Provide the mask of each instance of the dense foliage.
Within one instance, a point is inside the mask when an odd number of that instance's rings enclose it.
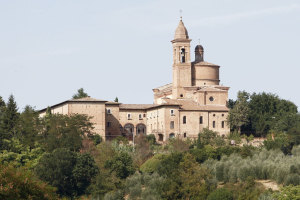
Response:
[[[297,113],[297,106],[293,103],[287,100],[281,99],[276,95],[268,93],[262,93],[258,94],[254,93],[251,95],[244,91],[238,93],[238,98],[234,103],[231,99],[229,106],[233,107],[232,108],[229,113],[228,120],[232,130],[241,131],[248,134],[251,133],[255,134],[257,136],[264,136],[271,131],[282,132],[290,132],[295,131],[295,127],[299,127],[300,121],[300,117]]]
[[[207,166],[211,167],[213,170],[212,172],[218,181],[235,183],[239,181],[245,181],[249,176],[258,179],[270,179],[275,181],[279,184],[290,185],[300,185],[300,146],[293,148],[293,156],[286,156],[279,150],[275,150],[269,151],[265,149],[261,150],[260,152],[254,153],[252,157],[243,158],[239,155],[233,154],[229,156],[225,156],[219,161],[213,160],[209,160],[204,163]]]
[[[102,141],[101,136],[93,134],[93,125],[87,115],[74,115],[68,116],[52,114],[50,107],[42,118],[33,107],[26,106],[22,112],[18,111],[17,103],[11,95],[6,103],[0,96],[0,199],[101,199],[110,200],[135,199],[158,200],[190,199],[200,200],[205,199],[240,200],[267,199],[271,200],[299,199],[300,171],[300,119],[295,105],[272,94],[260,93],[251,95],[244,91],[239,93],[236,101],[230,100],[227,106],[231,108],[228,120],[233,131],[226,137],[221,137],[215,132],[205,128],[201,131],[196,139],[182,139],[178,137],[172,138],[162,145],[156,143],[155,135],[136,135],[134,147],[125,137],[118,137],[111,141]],[[270,180],[276,185],[281,186],[279,190],[273,191],[259,181]],[[252,147],[253,136],[265,136],[262,146]],[[86,93],[80,89],[74,98],[88,97]],[[230,145],[233,140],[236,145]]]
[[[11,164],[9,165],[0,165],[0,199],[13,200],[17,199],[22,200],[33,199],[48,200],[57,199],[57,195],[55,193],[55,189],[47,184],[37,179],[30,171],[23,167],[17,168]]]

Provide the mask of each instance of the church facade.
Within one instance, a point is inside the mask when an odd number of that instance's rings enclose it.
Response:
[[[96,99],[90,97],[68,100],[50,107],[52,113],[72,115],[70,114],[85,114],[92,117],[91,121],[94,123],[94,131],[104,139],[109,140],[115,137],[123,135],[133,139],[133,136],[141,134],[154,134],[158,142],[164,142],[173,137],[190,138],[196,138],[198,134],[204,128],[208,128],[219,133],[221,135],[225,135],[229,134],[229,128],[226,122],[228,111],[226,105],[228,98],[228,93],[229,87],[220,85],[219,72],[220,66],[204,61],[204,48],[200,45],[195,46],[195,60],[191,62],[191,49],[190,45],[191,39],[189,39],[188,32],[181,19],[175,32],[175,36],[172,41],[173,51],[173,82],[157,88],[153,89],[154,97],[154,104],[125,104]],[[46,112],[46,108],[40,111],[40,116],[44,116]]]

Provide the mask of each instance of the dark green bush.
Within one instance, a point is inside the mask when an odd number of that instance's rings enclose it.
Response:
[[[284,181],[284,185],[289,186],[287,185],[292,185],[297,186],[295,185],[300,185],[300,175],[298,174],[288,174]]]
[[[234,199],[233,196],[232,192],[225,188],[220,188],[216,190],[209,194],[209,195],[207,199],[208,200],[232,200]]]

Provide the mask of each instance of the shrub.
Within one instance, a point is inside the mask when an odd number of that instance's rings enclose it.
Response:
[[[233,197],[232,192],[225,188],[220,188],[216,190],[209,194],[208,198],[206,199],[209,200],[233,200]]]
[[[151,200],[160,199],[163,192],[163,188],[165,184],[166,179],[160,176],[156,173],[151,174],[145,173],[144,175],[137,172],[135,174],[131,176],[126,179],[125,187],[126,195],[127,193],[129,195],[129,199],[147,199]]]
[[[155,155],[151,158],[146,161],[142,166],[141,164],[140,170],[145,173],[152,173],[156,171],[157,171],[158,167],[160,163],[166,156],[167,155],[162,154],[159,154]]]
[[[147,140],[148,141],[150,145],[152,145],[156,144],[156,139],[154,134],[150,134],[146,136]]]
[[[300,175],[298,174],[288,174],[284,180],[284,185],[288,186],[289,185],[293,185],[297,186],[295,185],[300,185]]]
[[[280,192],[277,192],[273,194],[273,197],[277,200],[296,200],[300,199],[300,185],[296,186],[289,185],[291,186],[288,186],[281,188]]]
[[[212,169],[213,174],[217,180],[227,182],[235,182],[239,180],[245,181],[248,176],[250,176],[256,179],[270,179],[275,180],[278,184],[282,184],[286,185],[291,184],[296,185],[300,184],[299,182],[300,176],[300,155],[296,154],[292,156],[285,156],[279,149],[267,151],[268,150],[264,149],[260,152],[254,153],[252,157],[248,157],[244,158],[237,154],[232,154],[229,156],[223,156],[220,161],[214,160],[208,160],[203,163],[206,166]],[[294,147],[297,149],[298,147]]]

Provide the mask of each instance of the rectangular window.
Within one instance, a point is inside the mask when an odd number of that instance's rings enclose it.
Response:
[[[144,119],[146,116],[146,114],[143,114]]]
[[[183,124],[186,124],[186,116],[183,116]]]
[[[174,113],[174,110],[172,108],[170,111],[170,115],[172,116],[176,115]]]
[[[199,123],[202,124],[203,124],[203,116],[200,116]]]
[[[213,128],[215,128],[215,121],[213,121]]]
[[[225,126],[225,122],[223,120],[221,124],[222,128],[226,127]]]
[[[131,117],[131,114],[129,113],[128,112],[127,117],[130,121]]]
[[[111,122],[107,122],[107,127],[111,127]]]
[[[171,121],[170,124],[170,129],[174,129],[174,121]]]
[[[111,109],[107,109],[107,114],[111,114]]]

